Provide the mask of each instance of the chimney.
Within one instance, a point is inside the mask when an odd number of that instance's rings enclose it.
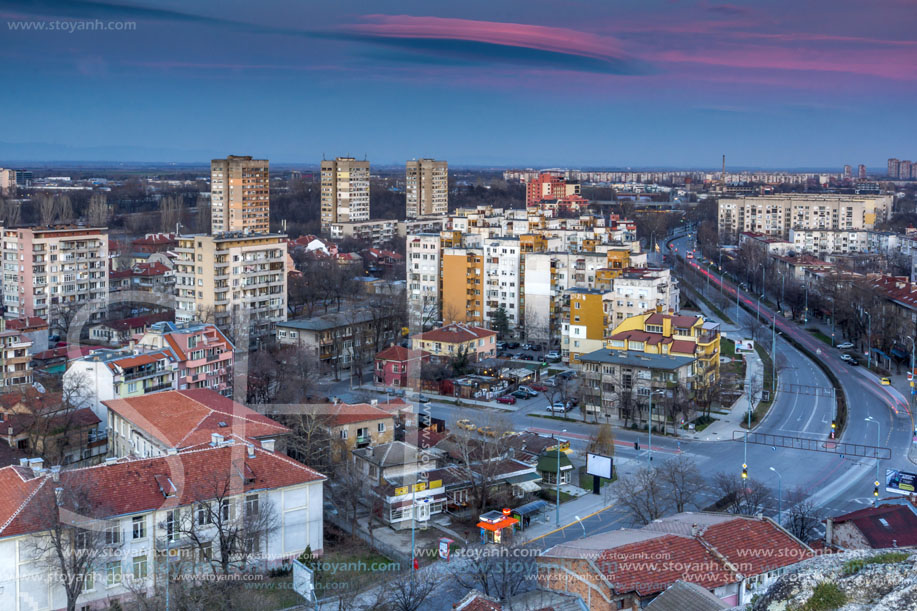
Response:
[[[693,523],[691,527],[691,536],[693,537],[697,537],[699,533],[699,529],[697,524]]]
[[[246,444],[247,448],[247,454],[248,458],[254,458],[255,456],[255,452],[254,445],[252,444]]]
[[[271,438],[269,439],[265,439],[261,440],[261,447],[265,450],[271,452],[275,452],[275,439]]]
[[[831,546],[833,537],[833,518],[826,518],[825,546]]]
[[[52,476],[53,482],[60,482],[60,477],[61,465],[53,465],[50,469]]]
[[[894,548],[898,548],[896,539],[893,539],[892,542],[892,547]]]
[[[171,447],[167,449],[167,455],[177,455],[178,452],[176,447]]]
[[[223,440],[223,436],[218,433],[211,433],[211,441],[210,445],[214,447],[220,446]]]
[[[43,458],[30,458],[29,463],[34,473],[41,473],[43,470]]]
[[[118,459],[117,457],[108,457],[104,460],[106,465],[111,465],[116,463]]]
[[[57,506],[60,506],[62,503],[62,498],[64,490],[62,487],[57,487],[54,489],[55,497],[55,501]]]
[[[27,458],[20,458],[20,466],[23,467],[28,467],[29,465],[29,459]]]

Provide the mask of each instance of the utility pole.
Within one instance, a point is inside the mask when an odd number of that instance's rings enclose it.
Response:
[[[776,391],[776,326],[777,314],[775,311],[773,314],[772,341],[771,359],[772,361],[772,386],[771,390],[772,394],[772,401],[773,399],[773,395]]]
[[[559,511],[560,493],[560,476],[561,470],[560,465],[561,461],[560,457],[561,453],[560,448],[560,440],[556,438],[556,452],[557,456],[556,477],[556,487],[555,510],[555,517],[556,527],[560,528],[560,515]]]
[[[739,320],[739,305],[740,293],[740,289],[738,285],[736,285],[736,321],[738,324]]]
[[[805,294],[805,298],[804,319],[804,324],[807,324],[808,316],[808,283],[804,284]]]
[[[774,472],[778,477],[778,525],[782,525],[782,477],[778,471],[774,467],[770,467],[770,470]]]
[[[867,330],[868,334],[867,359],[867,368],[870,369],[871,367],[871,354],[872,350],[871,341],[871,316],[868,311],[864,310],[865,315],[866,314],[868,322],[868,326]]]
[[[878,420],[871,417],[864,418],[866,422],[875,423],[877,427],[877,431],[876,458],[876,473],[875,480],[874,501],[873,506],[877,507],[878,498],[879,476],[879,456],[878,451],[880,443],[880,426]]]

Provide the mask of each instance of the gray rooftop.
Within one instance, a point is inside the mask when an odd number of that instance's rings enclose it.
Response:
[[[290,328],[302,330],[317,331],[324,331],[355,324],[368,322],[373,319],[373,313],[367,309],[362,308],[351,311],[339,312],[330,313],[305,319],[288,320],[274,324],[277,327]]]
[[[699,585],[679,580],[674,583],[648,605],[645,611],[716,611],[730,607],[715,595]]]
[[[653,354],[624,350],[613,350],[605,348],[580,356],[580,362],[593,362],[646,368],[659,370],[674,371],[690,364],[697,359],[689,357]]]

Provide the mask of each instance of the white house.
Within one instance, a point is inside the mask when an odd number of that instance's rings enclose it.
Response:
[[[108,608],[112,600],[133,598],[135,591],[149,589],[166,578],[166,557],[174,573],[176,560],[192,559],[181,570],[211,572],[211,564],[219,562],[220,550],[218,534],[264,516],[270,525],[250,541],[245,563],[258,569],[277,565],[302,553],[307,546],[320,555],[323,548],[322,484],[323,475],[287,457],[254,445],[214,435],[213,441],[190,450],[156,458],[132,460],[111,459],[102,465],[72,470],[44,469],[38,460],[0,469],[0,487],[4,492],[0,507],[0,608],[12,611],[66,608],[67,600],[53,552],[42,543],[48,530],[66,521],[90,528],[91,545],[102,550],[85,572],[84,590],[77,600],[77,609]],[[199,536],[196,544],[188,535],[192,527]]]

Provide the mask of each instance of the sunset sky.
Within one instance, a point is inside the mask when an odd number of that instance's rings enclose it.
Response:
[[[316,163],[325,155],[367,156],[374,164],[402,163],[409,157],[432,156],[454,164],[599,167],[716,167],[725,152],[732,167],[834,167],[864,163],[876,170],[889,157],[917,159],[917,6],[913,0],[705,2],[670,0],[615,1],[465,0],[458,2],[401,0],[271,1],[68,2],[0,1],[0,106],[4,111],[0,160],[93,160],[202,162],[226,154],[251,154],[280,163]],[[40,31],[20,22],[95,20],[137,23],[132,31]]]

